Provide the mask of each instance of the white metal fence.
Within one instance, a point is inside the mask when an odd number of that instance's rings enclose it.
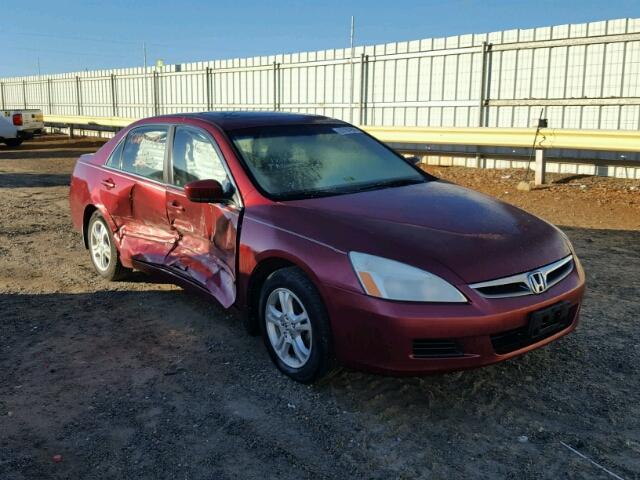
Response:
[[[523,127],[533,125],[544,106],[550,127],[564,128],[636,130],[640,128],[640,19],[616,20],[402,42],[356,48],[352,57],[350,49],[341,49],[183,64],[160,67],[119,69],[0,79],[0,103],[3,109],[20,108],[40,108],[46,113],[64,115],[116,116],[134,118],[166,113],[211,110],[280,110],[322,114],[365,125],[422,126],[472,126]]]

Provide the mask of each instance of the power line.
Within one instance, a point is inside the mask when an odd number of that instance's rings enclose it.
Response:
[[[107,43],[125,45],[130,45],[139,44],[139,41],[133,40],[114,40],[102,38],[71,35],[62,35],[42,33],[21,32],[8,30],[5,30],[5,33],[10,33],[13,37],[13,35],[33,37],[50,38],[68,40],[77,40],[101,43]],[[154,46],[171,47],[167,44],[154,44]]]
[[[43,53],[50,53],[62,55],[75,56],[87,56],[96,58],[99,57],[122,58],[124,56],[120,54],[105,54],[102,52],[79,52],[66,50],[44,49],[40,48],[18,47],[11,47],[12,50],[16,50],[29,51]]]
[[[139,45],[140,41],[138,40],[112,40],[103,38],[68,35],[63,35],[40,33],[21,32],[8,30],[4,30],[3,33],[7,33],[11,35],[23,36],[41,38],[50,38],[62,40],[75,40],[109,44],[114,44],[126,46],[135,45]],[[151,42],[146,44],[150,46],[173,49],[178,48],[174,45],[168,44]],[[199,40],[199,38],[189,40]]]

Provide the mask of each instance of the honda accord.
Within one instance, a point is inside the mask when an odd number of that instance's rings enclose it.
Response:
[[[502,361],[550,343],[575,329],[584,289],[584,272],[567,237],[556,227],[506,203],[434,177],[365,132],[345,122],[321,116],[264,112],[216,112],[168,115],[141,120],[122,130],[94,154],[80,157],[73,173],[69,197],[73,222],[82,235],[97,274],[110,281],[122,278],[131,268],[151,273],[214,297],[224,308],[238,307],[249,334],[261,334],[271,359],[280,370],[299,382],[313,382],[338,365],[390,374],[415,374],[471,368]]]

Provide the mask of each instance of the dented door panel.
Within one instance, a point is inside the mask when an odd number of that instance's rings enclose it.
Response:
[[[234,304],[236,293],[235,278],[236,244],[239,209],[232,205],[197,203],[188,201],[182,190],[169,187],[167,191],[167,210],[170,224],[177,237],[175,245],[168,253],[165,260],[166,266],[177,271],[208,290],[225,308]]]
[[[132,258],[150,263],[162,265],[167,254],[175,244],[177,235],[170,227],[165,206],[166,191],[165,186],[141,179],[132,187],[130,198],[131,220],[120,229],[122,246]]]
[[[100,168],[98,172],[98,179],[97,186],[99,194],[99,203],[103,205],[111,217],[119,232],[126,224],[132,220],[131,194],[136,181],[132,178],[109,169]]]

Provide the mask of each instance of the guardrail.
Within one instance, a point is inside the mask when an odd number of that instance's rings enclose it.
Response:
[[[380,140],[389,143],[402,143],[456,145],[467,145],[546,149],[596,150],[601,151],[634,152],[640,151],[640,133],[636,131],[587,130],[551,129],[541,129],[536,137],[536,128],[527,129],[521,128],[492,128],[488,127],[470,128],[416,127],[367,127],[362,128]]]
[[[114,117],[82,116],[73,116],[51,115],[44,114],[44,121],[46,126],[62,128],[68,128],[70,136],[73,136],[73,130],[77,129],[99,131],[116,131],[125,127],[137,120],[128,118]]]
[[[398,127],[362,126],[363,129],[380,140],[404,151],[417,151],[429,155],[445,154],[456,155],[476,155],[521,156],[535,150],[535,184],[545,184],[546,162],[546,152],[562,150],[570,150],[604,152],[634,152],[640,154],[640,133],[636,131],[548,129],[540,129],[536,136],[536,129],[514,128],[499,128],[481,127],[477,128],[455,127]],[[70,135],[73,135],[73,129],[118,131],[136,120],[116,117],[69,116],[45,115],[45,125],[70,128]],[[609,158],[609,162],[615,163],[622,160]],[[500,147],[508,148],[507,152],[499,152]],[[593,161],[585,162],[583,158],[581,163],[598,163]],[[640,166],[640,162],[633,160],[633,164]],[[482,148],[491,146],[492,150]],[[469,147],[464,149],[455,147]]]

